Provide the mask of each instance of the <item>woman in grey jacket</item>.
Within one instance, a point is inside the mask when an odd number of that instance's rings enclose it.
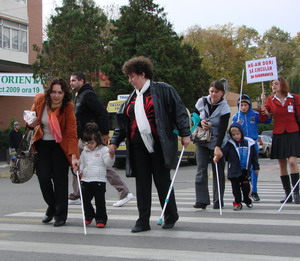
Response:
[[[201,98],[197,102],[195,106],[196,108],[196,112],[200,114],[201,121],[198,126],[206,130],[211,129],[212,138],[210,142],[206,143],[196,143],[197,167],[197,172],[195,182],[196,198],[196,202],[194,206],[196,208],[206,209],[206,205],[210,205],[210,200],[208,186],[208,164],[210,159],[212,162],[213,156],[221,156],[221,148],[225,134],[227,129],[230,116],[230,108],[226,101],[223,99],[225,92],[223,84],[221,82],[215,81],[209,86],[209,95]],[[221,201],[221,205],[223,208],[223,200],[225,185],[224,165],[225,165],[224,161],[222,158],[218,163],[218,170],[220,185]],[[219,206],[218,191],[217,186],[216,171],[215,164],[212,163],[213,177],[213,208],[218,210]]]
[[[186,147],[190,141],[189,117],[186,109],[177,92],[172,86],[165,83],[160,83],[152,81],[153,71],[153,66],[151,60],[145,57],[138,57],[128,60],[123,66],[123,71],[128,77],[130,82],[135,89],[117,113],[118,128],[114,132],[110,146],[110,151],[114,153],[121,142],[126,138],[127,155],[126,162],[126,175],[136,177],[136,187],[137,203],[139,212],[139,216],[134,228],[130,231],[134,233],[150,230],[151,197],[152,193],[151,186],[153,177],[154,182],[157,189],[161,206],[163,207],[169,188],[171,182],[170,175],[170,169],[175,168],[177,160],[178,142],[177,137],[173,132],[174,128],[178,129],[182,144]],[[164,220],[163,229],[169,229],[173,227],[178,219],[177,209],[175,200],[174,191],[172,191],[165,213]]]

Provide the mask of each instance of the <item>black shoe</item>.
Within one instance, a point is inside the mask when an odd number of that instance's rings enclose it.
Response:
[[[291,195],[286,202],[287,203],[292,203],[293,200]],[[283,202],[287,199],[285,197],[284,199],[279,202],[281,203],[285,203]]]
[[[144,227],[136,225],[131,231],[133,233],[137,233],[145,231],[147,231],[151,230],[150,226],[149,225]]]
[[[249,208],[253,208],[253,204],[251,202],[250,204],[246,204],[247,207]]]
[[[172,223],[170,223],[168,224],[164,223],[162,227],[162,229],[169,229],[173,228],[176,222]]]
[[[299,192],[295,193],[294,191],[293,196],[295,205],[296,204],[300,204],[300,199]]]
[[[260,201],[260,197],[259,197],[258,193],[254,192],[251,194],[251,196],[254,202],[255,201],[257,202]]]
[[[207,206],[208,205],[200,202],[196,202],[193,206],[195,208],[200,208],[204,210],[206,209]]]
[[[217,202],[213,204],[213,209],[219,209],[220,207],[219,208],[219,203]],[[223,202],[221,205],[222,209],[224,206]]]
[[[53,225],[55,227],[59,227],[65,225],[66,221],[64,220],[56,220]]]
[[[53,216],[49,216],[45,215],[42,220],[42,223],[49,223],[51,220],[52,222]]]

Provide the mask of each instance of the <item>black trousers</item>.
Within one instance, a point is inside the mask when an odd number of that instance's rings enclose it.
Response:
[[[142,226],[148,226],[151,213],[152,193],[152,175],[157,190],[161,207],[163,207],[165,202],[166,197],[171,183],[170,174],[170,169],[167,169],[164,165],[164,161],[161,146],[156,144],[154,148],[155,152],[150,154],[143,143],[138,143],[133,145],[133,150],[132,152],[134,168],[136,173],[136,188],[137,204],[139,213],[139,217],[135,225]],[[177,208],[175,200],[174,190],[172,189],[169,200],[164,215],[164,222],[167,224],[176,222],[178,218]]]
[[[108,219],[106,209],[105,195],[106,189],[106,183],[104,182],[87,182],[81,181],[82,194],[84,207],[85,215],[85,219],[87,220],[91,220],[95,217],[96,223],[100,222],[106,224]],[[92,198],[95,197],[95,199],[96,213],[91,202]]]
[[[54,141],[48,141],[40,140],[35,143],[35,145],[37,152],[37,168],[36,170],[42,194],[44,199],[48,206],[46,213],[47,216],[53,216],[57,220],[66,220],[68,211],[68,177],[69,163],[64,153],[59,144]]]
[[[236,203],[240,204],[242,201],[241,191],[242,189],[243,197],[243,202],[245,202],[245,204],[251,204],[252,202],[253,201],[249,198],[250,188],[251,190],[249,179],[247,175],[246,171],[243,171],[241,176],[240,176],[236,178],[229,178],[229,179],[231,182],[232,188],[232,192],[234,196],[235,200]]]

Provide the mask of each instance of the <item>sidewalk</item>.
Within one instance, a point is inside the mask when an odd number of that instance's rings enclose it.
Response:
[[[8,178],[9,176],[9,163],[8,165],[6,161],[0,161],[0,178]]]

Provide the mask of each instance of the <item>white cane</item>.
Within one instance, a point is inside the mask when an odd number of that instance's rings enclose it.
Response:
[[[158,221],[157,220],[157,225],[162,225],[162,221],[164,213],[168,203],[170,195],[172,191],[174,182],[177,174],[184,151],[185,148],[183,144],[182,146],[182,148],[181,152],[177,165],[171,184],[169,188],[169,190],[166,198],[165,201],[161,215]]]
[[[218,166],[217,162],[215,163],[216,171],[217,184],[218,190],[218,195],[219,203],[220,215],[222,215],[222,206],[221,199],[220,186],[219,179]]]
[[[82,215],[83,223],[84,231],[84,235],[88,234],[87,233],[86,231],[85,216],[83,204],[83,200],[81,186],[79,176],[79,172],[77,169],[76,173],[78,185],[79,190],[80,194],[81,204]]]
[[[288,199],[292,196],[292,194],[294,191],[296,187],[299,183],[300,179],[299,178],[296,184],[292,189],[290,193],[286,198],[282,205],[278,211],[279,213],[283,207],[286,203]]]

